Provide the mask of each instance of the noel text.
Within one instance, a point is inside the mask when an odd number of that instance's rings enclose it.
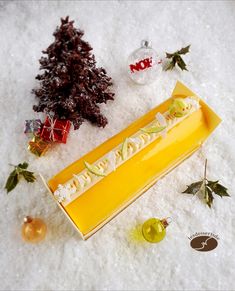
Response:
[[[137,64],[132,64],[128,65],[130,66],[131,73],[135,73],[133,72],[138,71],[144,70],[148,68],[152,67],[152,57],[148,58],[146,58],[138,62],[135,63]]]

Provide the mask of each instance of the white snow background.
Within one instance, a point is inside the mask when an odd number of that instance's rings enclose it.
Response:
[[[5,290],[63,290],[67,289],[104,290],[234,290],[235,252],[234,186],[235,162],[234,147],[235,105],[234,101],[235,87],[234,71],[235,65],[235,2],[205,1],[128,2],[120,1],[115,2],[31,1],[0,2],[0,146],[1,157],[0,196],[0,289]],[[89,240],[84,243],[64,215],[58,208],[39,180],[32,185],[22,181],[8,196],[3,188],[11,168],[8,164],[29,161],[31,170],[42,173],[47,179],[122,129],[165,99],[172,93],[176,80],[180,80],[201,96],[222,118],[223,122],[198,152],[166,176]],[[75,20],[75,25],[85,31],[84,39],[93,46],[98,66],[103,66],[114,81],[115,101],[101,106],[110,123],[102,130],[85,122],[78,131],[71,131],[66,145],[58,145],[43,157],[37,158],[27,151],[27,138],[23,133],[24,120],[41,116],[33,112],[32,106],[36,101],[30,90],[38,84],[35,78],[39,71],[39,59],[42,51],[53,41],[52,33],[66,14]],[[155,83],[147,86],[137,86],[128,79],[126,61],[130,53],[139,47],[141,39],[151,39],[153,47],[163,56],[165,51],[172,52],[191,43],[191,52],[184,57],[190,71],[184,73],[177,69],[169,72],[161,72]],[[202,177],[205,156],[208,158],[208,175],[210,179],[218,179],[228,187],[231,198],[216,197],[211,210],[196,197],[180,194],[186,186]],[[133,233],[137,225],[151,217],[162,217],[171,216],[173,221],[167,230],[166,239],[158,244],[138,243],[133,238]],[[21,224],[25,215],[37,216],[44,219],[48,227],[48,234],[44,242],[34,245],[24,243],[21,238]],[[201,253],[191,249],[188,236],[201,231],[212,232],[220,237],[218,247],[211,252]]]

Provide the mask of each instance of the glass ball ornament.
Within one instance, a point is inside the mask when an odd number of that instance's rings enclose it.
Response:
[[[127,61],[128,65],[128,74],[129,76],[135,83],[143,85],[152,83],[156,80],[162,68],[161,63],[163,62],[162,61],[155,50],[151,47],[151,42],[147,41],[148,40],[143,40],[141,43],[141,47],[136,50],[129,56]]]
[[[45,223],[42,219],[38,218],[33,218],[29,216],[27,216],[24,218],[24,222],[22,226],[22,237],[24,240],[25,241],[29,243],[37,243],[41,241],[45,238],[47,231],[47,227]]]
[[[142,226],[142,233],[145,240],[151,243],[157,243],[161,241],[165,238],[166,234],[166,228],[169,224],[171,221],[171,219],[170,218],[166,218],[161,220],[157,218],[151,218],[144,222],[144,223]]]

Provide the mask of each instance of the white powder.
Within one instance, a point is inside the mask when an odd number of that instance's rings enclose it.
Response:
[[[0,288],[6,290],[63,290],[67,289],[112,290],[157,290],[227,290],[235,289],[233,276],[235,265],[234,258],[235,212],[233,184],[235,173],[234,139],[235,105],[234,100],[235,84],[234,79],[235,57],[235,6],[233,2],[101,2],[44,2],[26,2],[0,2],[0,34],[1,38],[0,59],[1,76],[0,81],[0,117],[1,121],[0,142],[1,159],[0,228]],[[88,241],[84,243],[39,181],[31,185],[23,181],[8,196],[2,188],[11,169],[7,164],[29,161],[31,169],[49,178],[99,144],[118,132],[169,96],[177,79],[181,80],[209,103],[224,121],[206,143],[202,149],[165,177]],[[40,54],[53,40],[52,34],[61,17],[69,14],[77,26],[85,31],[85,38],[93,47],[98,65],[104,67],[113,79],[116,96],[115,101],[102,106],[103,111],[110,121],[105,129],[100,129],[85,122],[78,131],[71,131],[66,145],[58,145],[43,157],[37,158],[27,151],[27,138],[23,133],[24,120],[43,116],[33,112],[34,97],[29,91],[38,84],[34,78],[38,72]],[[172,52],[191,43],[191,51],[184,58],[190,72],[175,70],[171,72],[162,72],[156,82],[148,86],[136,86],[127,77],[125,66],[127,58],[132,51],[138,48],[143,38],[149,38],[154,48],[163,56],[165,51]],[[208,176],[212,179],[220,179],[228,188],[232,198],[216,198],[211,210],[196,197],[181,194],[185,186],[202,178],[204,157],[208,158]],[[138,243],[133,240],[135,226],[153,216],[161,218],[171,216],[173,220],[167,231],[166,239],[158,244]],[[45,220],[48,226],[48,234],[45,241],[38,245],[28,245],[22,242],[20,234],[20,225],[25,215],[39,216]],[[196,232],[212,232],[220,237],[218,248],[213,251],[201,254],[190,248],[188,237]]]

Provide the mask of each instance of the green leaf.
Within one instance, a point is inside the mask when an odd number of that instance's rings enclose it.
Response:
[[[179,54],[187,54],[189,51],[189,49],[191,45],[189,45],[185,47],[180,49],[180,50],[176,52]]]
[[[201,181],[192,184],[182,193],[195,194],[201,189],[202,185],[204,185],[205,186],[203,190],[204,192],[204,199],[207,205],[211,208],[214,198],[213,193],[220,196],[221,197],[230,197],[230,196],[227,191],[228,189],[222,185],[218,183],[220,181],[209,181],[207,178],[206,172],[207,166],[207,158],[205,162],[204,175],[204,179]]]
[[[29,165],[27,162],[22,162],[24,163],[20,163],[16,166],[13,167],[15,167],[14,171],[11,172],[8,178],[6,183],[5,188],[7,190],[7,194],[8,193],[14,189],[18,183],[19,181],[20,176],[23,176],[26,181],[31,183],[35,181],[36,179],[33,172],[28,171],[25,169],[27,169]]]
[[[14,189],[15,188],[19,181],[19,175],[17,170],[15,168],[15,170],[11,172],[8,178],[6,183],[5,188],[7,190],[7,194],[8,193]]]
[[[181,69],[182,70],[187,70],[186,64],[185,63],[181,57],[179,56],[177,56],[177,60],[176,61],[178,65]]]
[[[209,181],[208,179],[207,183],[207,187],[208,185],[212,190],[213,186],[214,188],[217,183],[218,185],[219,180],[215,181]]]
[[[205,189],[205,194],[204,198],[206,202],[206,203],[209,207],[210,208],[211,208],[214,198],[212,194],[212,192],[210,188],[206,186]]]
[[[165,69],[165,71],[170,70],[172,70],[175,66],[177,64],[181,70],[187,70],[186,64],[185,63],[181,56],[182,55],[187,54],[189,51],[190,45],[187,46],[173,53],[167,53],[166,51],[166,58],[171,60],[168,64]]]
[[[175,66],[176,63],[175,60],[170,61],[172,62],[168,62],[170,63],[166,66],[165,71],[170,70],[172,70]]]
[[[227,192],[228,189],[222,185],[217,182],[219,181],[208,181],[207,185],[208,185],[213,192],[217,195],[221,197],[228,196],[226,197],[230,197],[230,196]]]
[[[27,169],[29,164],[26,162],[25,162],[18,164],[17,168],[18,167],[22,169]]]
[[[181,193],[189,194],[193,194],[194,195],[199,192],[199,191],[201,188],[203,184],[203,181],[199,181],[197,182],[190,184],[192,185],[187,186],[187,189]]]
[[[19,174],[21,174],[27,182],[32,183],[36,180],[36,177],[35,177],[33,172],[27,171],[23,171]]]
[[[175,55],[174,54],[168,53],[166,51],[166,58],[171,58]]]

